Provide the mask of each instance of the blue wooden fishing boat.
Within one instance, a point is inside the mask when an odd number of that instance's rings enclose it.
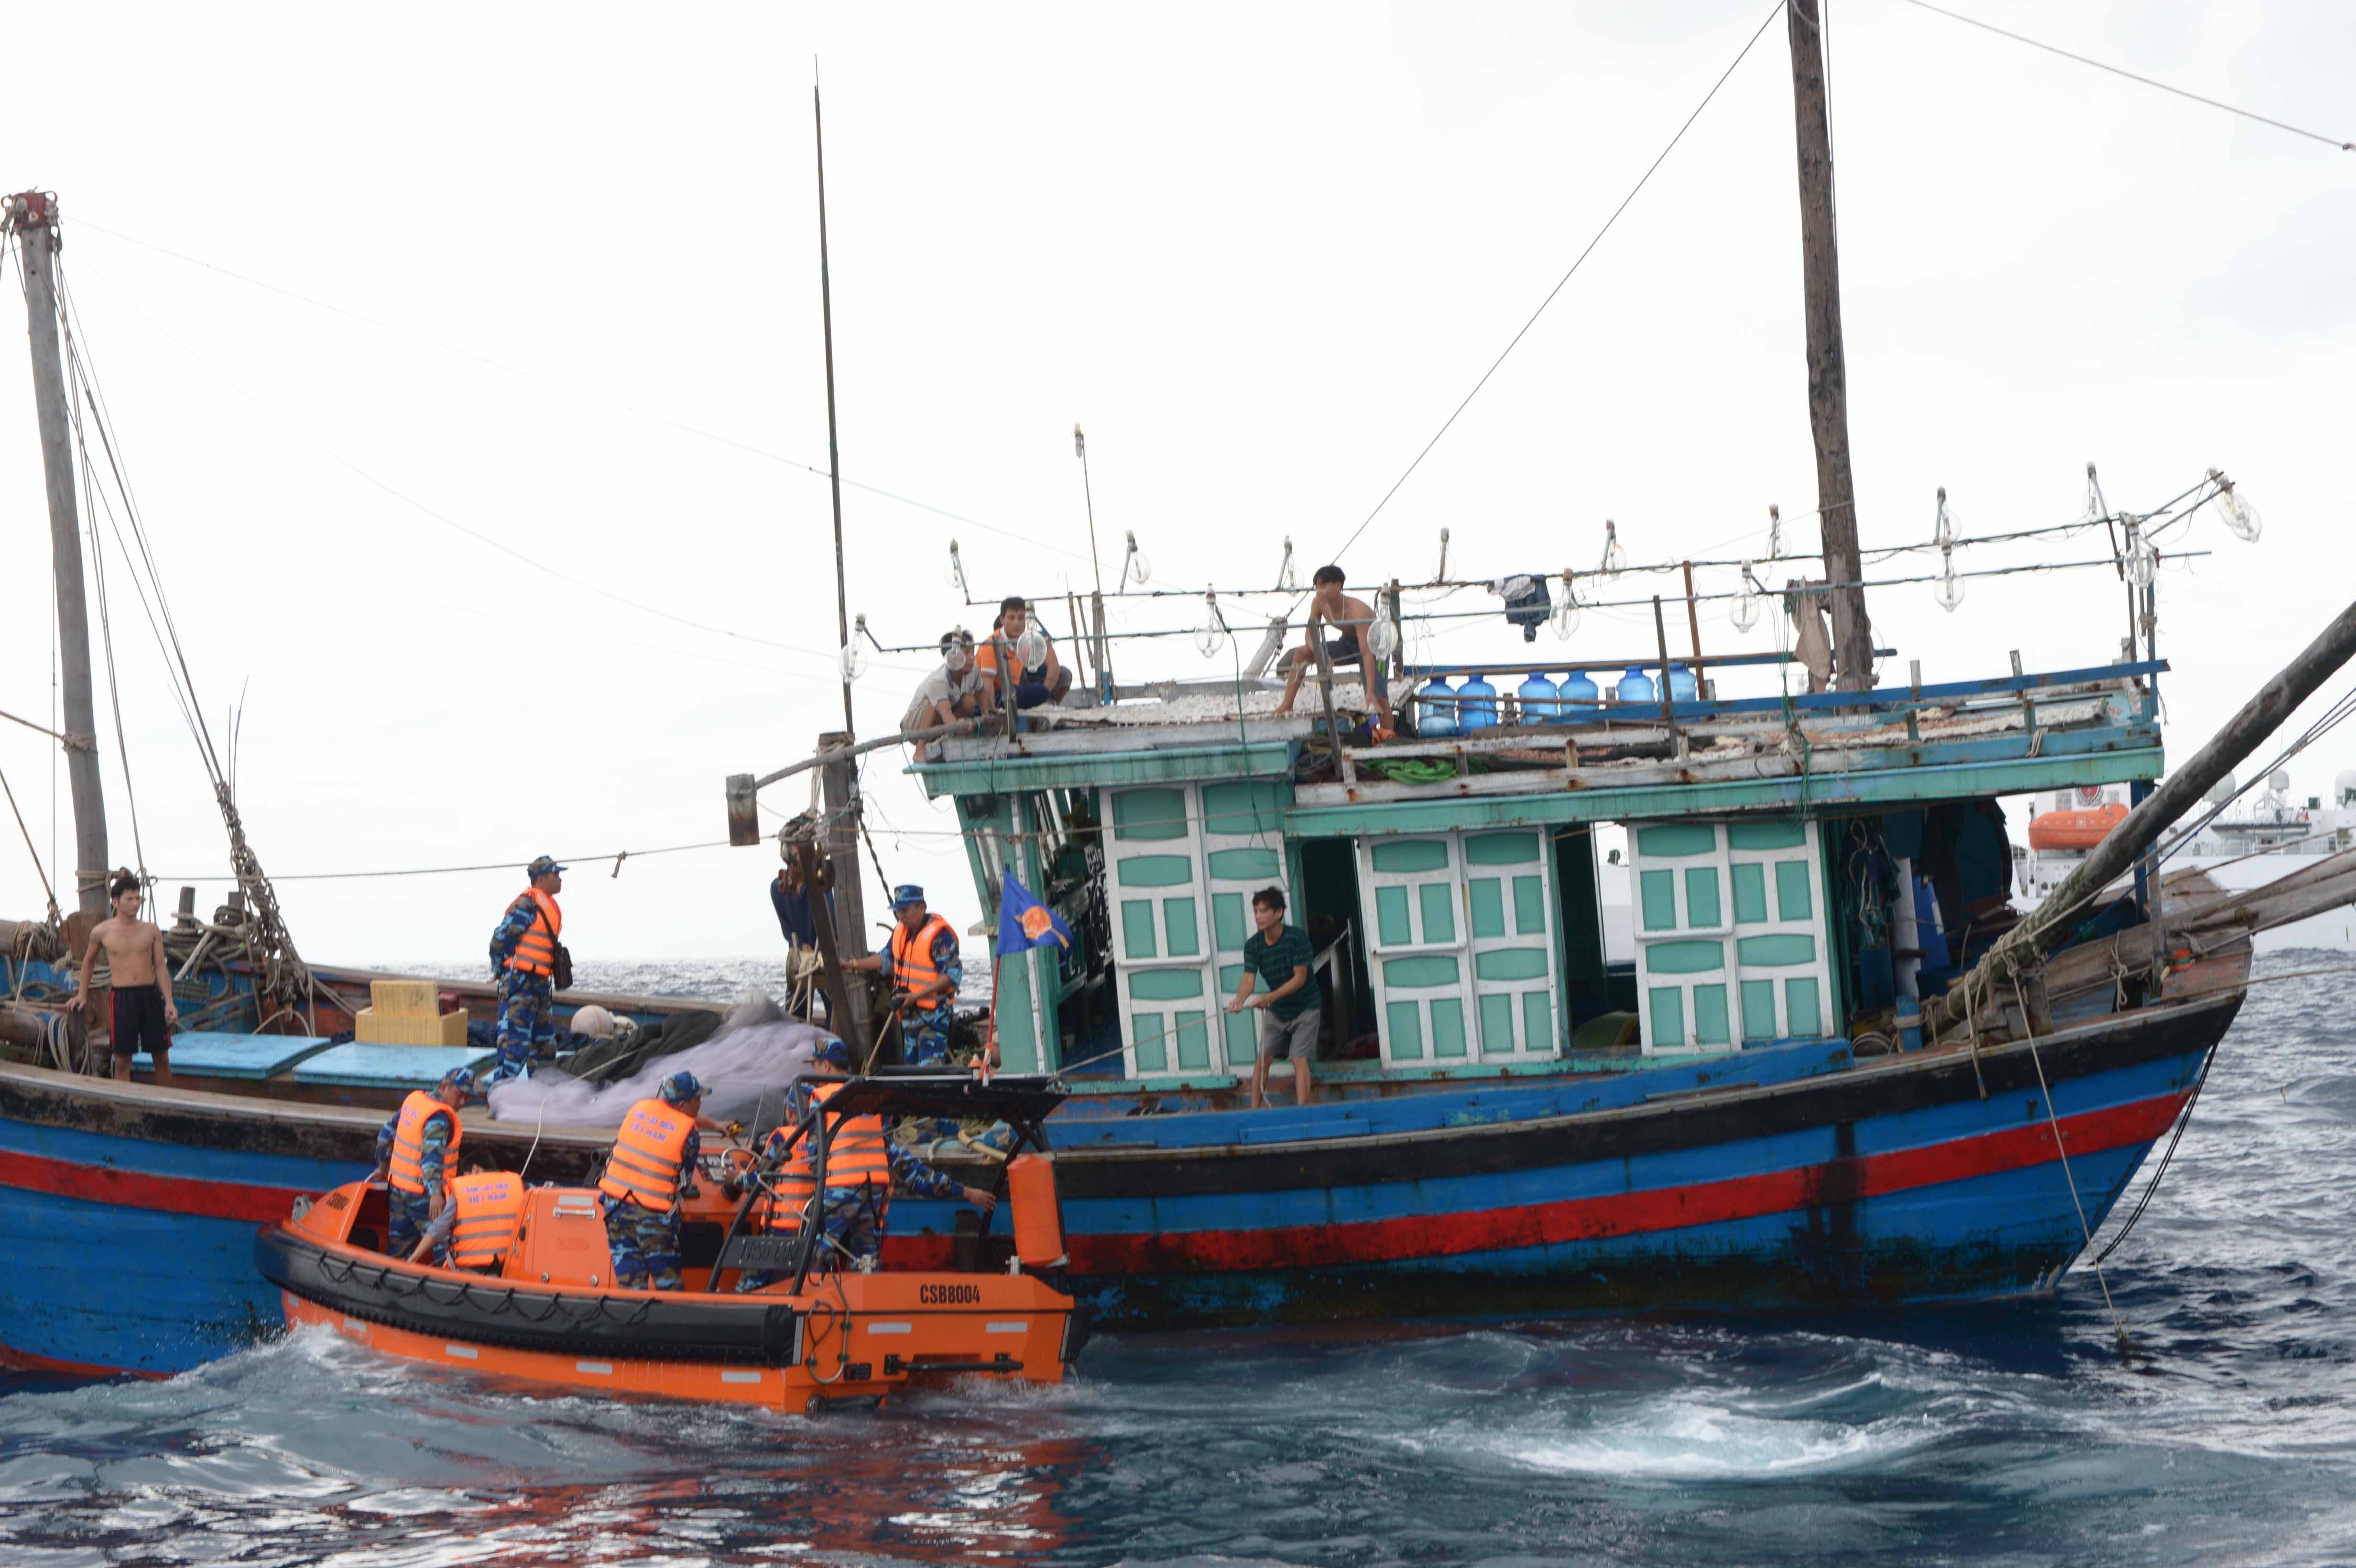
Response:
[[[1312,716],[1280,715],[1265,682],[1117,683],[1101,590],[1066,645],[1094,662],[1081,697],[943,736],[912,771],[931,796],[953,800],[985,909],[1016,875],[1060,913],[1076,940],[995,962],[995,1040],[1005,1071],[1052,1074],[1069,1097],[1050,1121],[1074,1293],[1109,1327],[1624,1310],[1887,1306],[2052,1289],[2196,1096],[2247,982],[2249,922],[2198,879],[2161,879],[2152,839],[2356,647],[2355,609],[2189,765],[2162,777],[2148,517],[2110,511],[2137,635],[2075,668],[1875,688],[1895,651],[1872,647],[1849,477],[1821,74],[1809,0],[1791,7],[1824,578],[1792,602],[1799,624],[1830,613],[1840,688],[1795,693],[1783,656],[1701,656],[1700,607],[1764,598],[1747,569],[1733,591],[1684,593],[1694,649],[1673,659],[1658,598],[1651,647],[1602,659],[1580,645],[1503,695],[1530,664],[1407,665],[1408,596],[1468,583],[1377,587],[1388,635],[1369,659],[1408,721],[1370,733],[1321,657]],[[275,1295],[252,1267],[253,1229],[366,1172],[402,1074],[322,1068],[373,976],[296,959],[207,739],[242,901],[191,927],[174,970],[210,1054],[185,1049],[174,1087],[98,1079],[57,1016],[57,918],[16,928],[5,962],[0,1106],[0,1358],[66,1370],[176,1372],[276,1327]],[[67,748],[84,869],[107,866],[58,300],[53,198],[29,192],[6,204],[27,279],[65,653]],[[1312,934],[1326,1031],[1311,1104],[1248,1109],[1253,1030],[1222,1004],[1239,981],[1252,892],[1275,885]],[[2032,923],[2011,912],[2003,798],[2125,784],[2143,804]],[[827,811],[788,825],[782,848],[833,880],[844,929],[825,927],[837,1016],[864,1032],[868,1007],[838,962],[866,941],[858,906],[856,752],[911,737],[821,741]],[[545,1179],[582,1183],[610,1132],[482,1122],[471,1111],[466,1145]],[[902,1202],[886,1261],[900,1267],[989,1263],[1012,1243],[939,1203]],[[754,795],[792,770],[729,781],[731,839],[757,844]],[[1559,579],[1566,603],[1624,569],[1615,537],[1600,574]],[[941,1150],[974,1183],[997,1179],[986,1147]],[[1943,509],[1941,603],[1961,598]],[[2214,473],[2169,516],[2232,496]],[[1610,667],[1633,677],[1590,698],[1578,671]],[[709,1263],[722,1238],[689,1231],[687,1262]],[[487,1011],[487,987],[451,987],[470,1012]],[[93,914],[94,869],[68,893]],[[660,1003],[605,999],[650,1020]]]

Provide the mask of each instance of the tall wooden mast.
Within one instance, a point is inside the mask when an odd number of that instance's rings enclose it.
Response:
[[[1872,636],[1865,604],[1848,440],[1833,174],[1818,0],[1786,0],[1796,122],[1810,412],[1817,467],[1823,553],[1829,594],[1838,688],[1845,690],[1870,690]]]
[[[6,198],[6,228],[17,240],[24,277],[39,436],[47,485],[59,636],[65,744],[75,826],[77,902],[81,912],[102,917],[107,908],[108,844],[93,709],[92,674],[69,416],[70,407],[59,347],[59,323],[53,262],[59,245],[55,197],[28,191]]]

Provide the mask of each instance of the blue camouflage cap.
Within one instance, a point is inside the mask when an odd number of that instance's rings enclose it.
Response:
[[[895,912],[909,905],[926,902],[925,890],[920,886],[914,884],[902,884],[894,888],[890,906]]]
[[[531,860],[526,869],[528,880],[536,880],[541,876],[565,871],[569,868],[558,863],[552,856],[542,855]]]
[[[702,1096],[704,1088],[691,1072],[682,1071],[672,1074],[664,1080],[659,1091],[660,1098],[669,1104],[676,1104]]]
[[[828,1036],[816,1048],[813,1054],[814,1060],[838,1067],[848,1067],[850,1061],[850,1053],[847,1044],[841,1040]]]
[[[470,1095],[478,1092],[477,1078],[471,1069],[460,1067],[444,1075],[443,1083],[457,1087]]]

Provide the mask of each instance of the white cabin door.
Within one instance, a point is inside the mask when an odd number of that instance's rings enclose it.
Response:
[[[1193,793],[1186,785],[1155,785],[1106,791],[1110,831],[1107,846],[1107,874],[1115,936],[1116,969],[1127,1077],[1152,1077],[1213,1071],[1211,1017],[1221,1002],[1212,992],[1202,849]]]
[[[1369,948],[1385,1063],[1464,1061],[1470,1053],[1467,1006],[1470,979],[1458,834],[1362,837],[1358,847],[1362,908],[1370,914]]]

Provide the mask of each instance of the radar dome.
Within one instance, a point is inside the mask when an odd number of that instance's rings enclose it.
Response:
[[[2237,792],[2239,786],[2233,774],[2229,771],[2208,793],[2205,798],[2207,805],[2222,806],[2231,801]]]
[[[2277,770],[2268,779],[2268,788],[2271,792],[2286,794],[2290,787],[2290,776],[2286,770]]]

